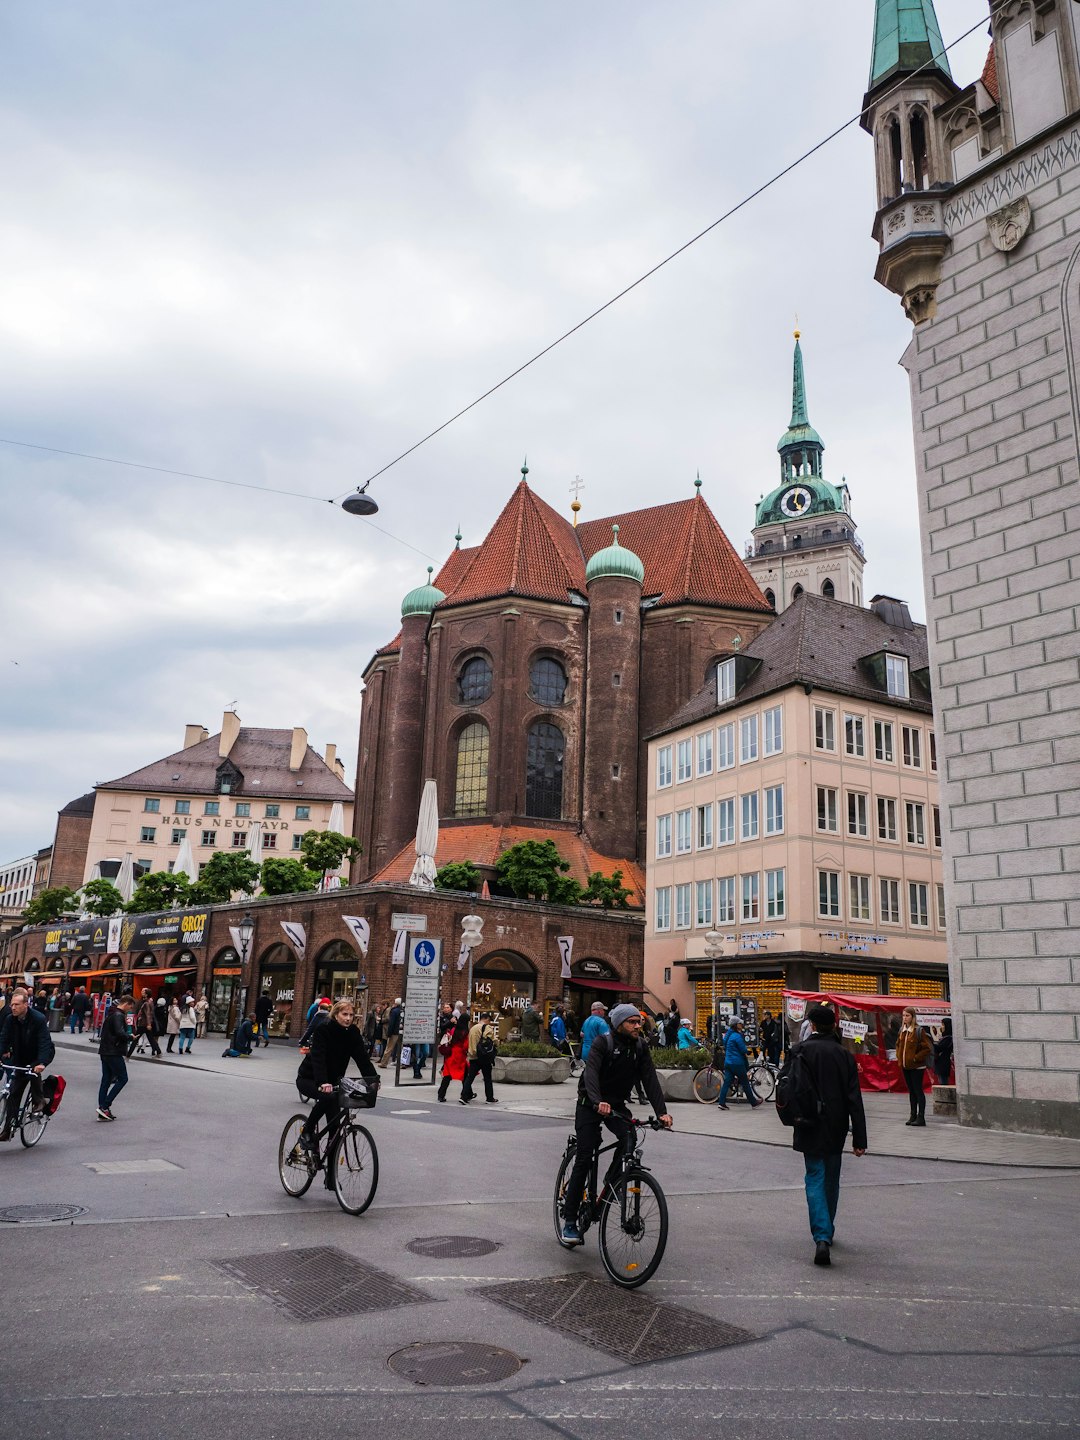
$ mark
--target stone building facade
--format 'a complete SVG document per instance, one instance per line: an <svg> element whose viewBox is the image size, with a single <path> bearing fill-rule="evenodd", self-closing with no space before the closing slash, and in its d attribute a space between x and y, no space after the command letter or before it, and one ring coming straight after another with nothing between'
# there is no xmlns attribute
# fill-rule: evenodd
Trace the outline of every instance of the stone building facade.
<svg viewBox="0 0 1080 1440"><path fill-rule="evenodd" d="M876 278L899 296L915 331L902 360L911 385L932 677L942 771L945 866L960 1115L965 1123L1080 1135L1080 459L1080 385L1080 6L1070 0L1006 0L991 7L992 50L980 79L961 87L950 74L930 0L914 6L879 0L873 63L862 123L874 138L878 204L874 230L880 249Z"/></svg>

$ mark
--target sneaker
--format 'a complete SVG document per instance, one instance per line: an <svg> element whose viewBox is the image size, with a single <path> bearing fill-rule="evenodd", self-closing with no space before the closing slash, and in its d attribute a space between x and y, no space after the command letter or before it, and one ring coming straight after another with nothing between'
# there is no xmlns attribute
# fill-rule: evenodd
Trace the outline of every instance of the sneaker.
<svg viewBox="0 0 1080 1440"><path fill-rule="evenodd" d="M491 1104L495 1103L499 1103L498 1098L493 1097L485 1099L485 1103Z"/></svg>
<svg viewBox="0 0 1080 1440"><path fill-rule="evenodd" d="M469 1103L469 1099L464 1097L460 1097L458 1101L459 1105L465 1106Z"/></svg>
<svg viewBox="0 0 1080 1440"><path fill-rule="evenodd" d="M727 1104L721 1104L718 1100L716 1107L726 1112L729 1108Z"/></svg>
<svg viewBox="0 0 1080 1440"><path fill-rule="evenodd" d="M831 1266L831 1261L830 1246L828 1242L822 1241L818 1241L816 1244L815 1254L813 1263L817 1266Z"/></svg>
<svg viewBox="0 0 1080 1440"><path fill-rule="evenodd" d="M110 1121L111 1120L117 1120L115 1114L111 1111L111 1107L106 1107L106 1113Z"/></svg>
<svg viewBox="0 0 1080 1440"><path fill-rule="evenodd" d="M309 1154L315 1153L317 1149L315 1139L301 1132L298 1142L300 1148Z"/></svg>
<svg viewBox="0 0 1080 1440"><path fill-rule="evenodd" d="M561 1238L564 1244L571 1245L579 1245L583 1244L583 1239L580 1231L577 1226L568 1222L563 1225L561 1233Z"/></svg>
<svg viewBox="0 0 1080 1440"><path fill-rule="evenodd" d="M107 1108L102 1107L98 1107L96 1112L99 1120L105 1121L109 1121L113 1119L113 1117L110 1113Z"/></svg>

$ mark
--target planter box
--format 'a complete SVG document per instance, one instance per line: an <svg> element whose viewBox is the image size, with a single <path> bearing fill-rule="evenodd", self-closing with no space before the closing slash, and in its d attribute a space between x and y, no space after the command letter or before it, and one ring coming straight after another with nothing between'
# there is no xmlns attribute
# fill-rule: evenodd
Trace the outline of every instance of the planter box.
<svg viewBox="0 0 1080 1440"><path fill-rule="evenodd" d="M562 1056L548 1058L508 1057L496 1056L493 1069L493 1078L496 1082L526 1084L537 1084L560 1083L570 1078L570 1060Z"/></svg>
<svg viewBox="0 0 1080 1440"><path fill-rule="evenodd" d="M696 1069L659 1069L657 1073L665 1098L671 1102L696 1101L693 1089L693 1080L696 1073Z"/></svg>

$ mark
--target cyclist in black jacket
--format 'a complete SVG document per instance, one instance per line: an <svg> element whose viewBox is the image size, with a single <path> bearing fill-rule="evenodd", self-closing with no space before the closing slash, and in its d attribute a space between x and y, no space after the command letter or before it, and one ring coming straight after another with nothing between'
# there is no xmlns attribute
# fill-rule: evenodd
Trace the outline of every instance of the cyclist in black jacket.
<svg viewBox="0 0 1080 1440"><path fill-rule="evenodd" d="M0 1141L10 1140L12 1123L18 1113L24 1091L29 1081L34 1111L42 1111L45 1104L41 1081L42 1072L51 1062L55 1052L45 1016L30 1005L29 991L18 987L13 991L0 1026L0 1061L9 1065L32 1069L35 1074L13 1073L10 1078L10 1088Z"/></svg>
<svg viewBox="0 0 1080 1440"><path fill-rule="evenodd" d="M605 1125L620 1140L631 1132L631 1118L626 1107L635 1085L641 1084L659 1120L670 1129L673 1124L649 1050L641 1035L643 1021L639 1010L631 1004L615 1005L608 1018L611 1029L608 1035L599 1035L592 1043L581 1080L575 1116L577 1151L564 1202L563 1240L568 1243L583 1243L577 1220L593 1157L602 1142L602 1129ZM617 1150L613 1164L619 1164Z"/></svg>
<svg viewBox="0 0 1080 1440"><path fill-rule="evenodd" d="M301 1095L316 1100L301 1132L300 1143L307 1150L314 1151L317 1144L315 1136L320 1121L325 1115L335 1122L340 1109L336 1087L347 1071L350 1060L354 1060L365 1079L377 1086L379 1078L360 1030L354 1026L354 1006L351 1000L341 999L332 1006L329 1020L315 1028L310 1037L310 1048L298 1070L296 1084ZM333 1184L328 1173L327 1184Z"/></svg>

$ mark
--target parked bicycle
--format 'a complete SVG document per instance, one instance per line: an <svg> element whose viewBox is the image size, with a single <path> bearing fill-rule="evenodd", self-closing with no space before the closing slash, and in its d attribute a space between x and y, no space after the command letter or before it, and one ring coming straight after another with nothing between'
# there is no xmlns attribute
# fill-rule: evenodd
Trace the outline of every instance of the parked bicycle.
<svg viewBox="0 0 1080 1440"><path fill-rule="evenodd" d="M568 1038L565 1043L567 1048L567 1055L570 1061L570 1077L578 1076L585 1067L580 1055L581 1041L575 1042Z"/></svg>
<svg viewBox="0 0 1080 1440"><path fill-rule="evenodd" d="M10 1130L18 1129L22 1146L29 1148L35 1146L44 1135L50 1116L47 1102L44 1109L36 1112L33 1107L31 1086L26 1085L17 1112L11 1117ZM0 1087L0 1133L8 1128L8 1109L11 1097L11 1079L14 1074L34 1076L34 1070L30 1067L3 1065L3 1081Z"/></svg>
<svg viewBox="0 0 1080 1440"><path fill-rule="evenodd" d="M356 1112L374 1107L379 1087L368 1080L342 1079L337 1088L340 1107L336 1117L322 1122L316 1130L314 1148L309 1150L301 1144L301 1133L308 1117L302 1114L293 1115L286 1123L279 1142L278 1163L281 1182L287 1194L297 1199L305 1194L320 1171L325 1171L341 1208L348 1214L360 1215L370 1206L377 1189L379 1174L378 1152L373 1135L355 1119Z"/></svg>
<svg viewBox="0 0 1080 1440"><path fill-rule="evenodd" d="M599 1250L605 1269L613 1281L624 1288L637 1288L653 1275L661 1262L668 1236L668 1211L666 1199L657 1180L643 1163L643 1128L666 1129L654 1116L644 1120L624 1116L634 1127L622 1140L616 1139L595 1153L577 1222L582 1238L592 1222L599 1222ZM577 1137L570 1135L558 1173L553 1200L553 1214L556 1236L563 1248L575 1248L561 1237L565 1220L564 1199L577 1152ZM615 1152L602 1186L598 1186L600 1156Z"/></svg>
<svg viewBox="0 0 1080 1440"><path fill-rule="evenodd" d="M716 1046L713 1051L710 1062L695 1073L693 1084L695 1099L704 1104L715 1103L719 1096L724 1077L724 1059L722 1047ZM773 1097L779 1068L760 1053L750 1065L748 1073L751 1084L758 1098L767 1101ZM729 1099L745 1099L740 1082L734 1079L729 1091Z"/></svg>

